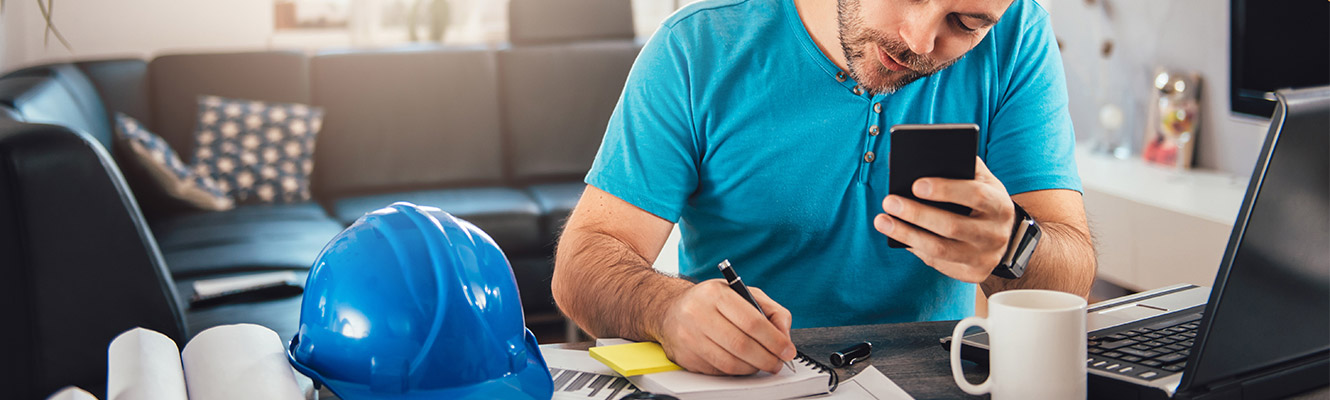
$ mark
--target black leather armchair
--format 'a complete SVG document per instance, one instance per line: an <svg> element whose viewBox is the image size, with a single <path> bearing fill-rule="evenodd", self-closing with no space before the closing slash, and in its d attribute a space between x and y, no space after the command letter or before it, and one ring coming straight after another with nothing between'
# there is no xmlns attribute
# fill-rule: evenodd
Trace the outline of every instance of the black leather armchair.
<svg viewBox="0 0 1330 400"><path fill-rule="evenodd" d="M0 330L0 386L5 398L41 398L66 385L77 385L103 398L105 394L108 343L119 333L138 326L156 330L181 343L187 337L182 310L175 297L175 288L156 243L120 173L106 151L84 135L59 126L20 123L0 115L0 315L5 315L6 326Z"/></svg>

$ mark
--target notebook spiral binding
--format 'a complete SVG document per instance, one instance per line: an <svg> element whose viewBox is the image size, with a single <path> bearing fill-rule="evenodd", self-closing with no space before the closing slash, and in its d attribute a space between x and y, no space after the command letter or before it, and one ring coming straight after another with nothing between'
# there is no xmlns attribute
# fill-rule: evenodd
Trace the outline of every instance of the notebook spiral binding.
<svg viewBox="0 0 1330 400"><path fill-rule="evenodd" d="M837 388L839 384L839 380L838 373L832 368L803 353L802 351L798 351L795 359L804 364L818 370L829 374L829 388L828 392L834 392Z"/></svg>

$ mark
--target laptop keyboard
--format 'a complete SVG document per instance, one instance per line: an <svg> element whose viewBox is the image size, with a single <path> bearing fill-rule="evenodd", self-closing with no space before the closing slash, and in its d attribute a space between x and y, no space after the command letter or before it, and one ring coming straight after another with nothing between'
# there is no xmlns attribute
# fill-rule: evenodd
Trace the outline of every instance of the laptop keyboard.
<svg viewBox="0 0 1330 400"><path fill-rule="evenodd" d="M1202 313L1197 313L1178 319L1171 319L1136 328L1117 331L1088 337L1087 368L1145 380L1153 380L1181 372L1185 367L1196 333Z"/></svg>

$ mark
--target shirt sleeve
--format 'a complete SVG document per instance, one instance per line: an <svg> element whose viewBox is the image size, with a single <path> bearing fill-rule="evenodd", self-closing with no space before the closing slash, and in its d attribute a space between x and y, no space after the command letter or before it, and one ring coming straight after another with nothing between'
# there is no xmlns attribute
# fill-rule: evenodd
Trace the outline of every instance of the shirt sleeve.
<svg viewBox="0 0 1330 400"><path fill-rule="evenodd" d="M631 69L622 94L610 118L604 138L585 182L666 220L677 222L689 195L695 191L698 181L699 155L692 116L689 75L686 55L675 35L667 25L662 27L647 41Z"/></svg>
<svg viewBox="0 0 1330 400"><path fill-rule="evenodd" d="M1075 137L1068 107L1068 98L1062 61L1047 13L1039 8L1032 24L1026 24L1011 44L1004 65L1010 66L1006 86L1001 88L998 105L991 121L985 163L1011 194L1050 189L1082 190L1075 159Z"/></svg>

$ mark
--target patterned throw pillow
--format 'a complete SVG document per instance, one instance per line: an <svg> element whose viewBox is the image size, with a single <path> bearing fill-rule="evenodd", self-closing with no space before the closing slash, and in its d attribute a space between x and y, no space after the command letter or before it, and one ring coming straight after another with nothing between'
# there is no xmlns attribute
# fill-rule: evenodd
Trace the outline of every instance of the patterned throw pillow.
<svg viewBox="0 0 1330 400"><path fill-rule="evenodd" d="M137 162L145 169L155 182L163 188L168 195L205 210L221 211L233 208L234 203L210 176L196 174L181 162L176 152L159 136L143 128L141 124L133 118L121 113L115 113L115 132L118 140L128 148Z"/></svg>
<svg viewBox="0 0 1330 400"><path fill-rule="evenodd" d="M198 174L212 177L225 192L238 203L272 204L310 201L309 177L313 167L313 154L316 134L321 128L323 109L300 104L276 103L222 98L215 96L200 96L198 101L199 117L195 137L197 145L195 170Z"/></svg>

